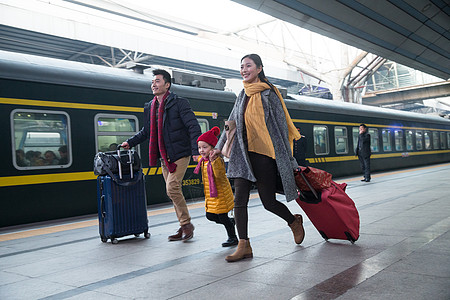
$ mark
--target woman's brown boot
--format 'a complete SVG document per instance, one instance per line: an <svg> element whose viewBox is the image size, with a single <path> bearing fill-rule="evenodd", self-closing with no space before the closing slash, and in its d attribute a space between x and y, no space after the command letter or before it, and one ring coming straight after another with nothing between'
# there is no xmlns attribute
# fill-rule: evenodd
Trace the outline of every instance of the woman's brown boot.
<svg viewBox="0 0 450 300"><path fill-rule="evenodd" d="M225 260L229 262L235 262L241 260L245 258L251 258L253 257L252 250L249 240L241 239L239 239L239 242L236 250L233 254L226 257Z"/></svg>
<svg viewBox="0 0 450 300"><path fill-rule="evenodd" d="M295 243L300 244L301 244L304 238L305 234L304 229L302 223L303 223L302 216L298 214L295 214L294 217L295 217L295 221L289 225L293 233L294 237Z"/></svg>

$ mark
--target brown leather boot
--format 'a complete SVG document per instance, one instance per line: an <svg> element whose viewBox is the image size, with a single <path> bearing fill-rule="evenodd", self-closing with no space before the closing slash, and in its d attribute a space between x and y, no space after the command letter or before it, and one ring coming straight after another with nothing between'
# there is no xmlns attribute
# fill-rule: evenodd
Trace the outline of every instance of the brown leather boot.
<svg viewBox="0 0 450 300"><path fill-rule="evenodd" d="M237 249L233 254L226 257L225 260L229 262L235 262L241 260L245 258L252 258L253 256L252 249L250 245L250 240L240 239L238 244Z"/></svg>
<svg viewBox="0 0 450 300"><path fill-rule="evenodd" d="M295 214L294 217L295 217L295 221L289 225L293 233L294 237L295 243L300 244L301 244L304 239L305 234L304 229L302 223L303 223L302 216L298 214Z"/></svg>
<svg viewBox="0 0 450 300"><path fill-rule="evenodd" d="M170 241L178 241L182 239L182 227L180 227L175 234L169 236L168 239Z"/></svg>
<svg viewBox="0 0 450 300"><path fill-rule="evenodd" d="M194 225L193 227L192 223L189 223L185 225L182 225L181 230L182 228L182 238L180 238L184 241L186 241L193 238L194 232Z"/></svg>

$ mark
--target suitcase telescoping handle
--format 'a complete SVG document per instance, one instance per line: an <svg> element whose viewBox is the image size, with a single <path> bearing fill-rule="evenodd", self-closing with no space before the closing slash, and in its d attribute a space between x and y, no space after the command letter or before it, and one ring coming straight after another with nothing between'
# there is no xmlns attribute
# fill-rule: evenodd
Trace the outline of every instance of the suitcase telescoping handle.
<svg viewBox="0 0 450 300"><path fill-rule="evenodd" d="M120 148L123 146L119 145L117 147L118 164L119 174L119 178L122 179L122 172L121 161Z"/></svg>
<svg viewBox="0 0 450 300"><path fill-rule="evenodd" d="M130 174L132 180L134 175L133 172L133 160L132 153L131 149L128 149L128 156L129 160L127 163L130 167ZM121 161L120 148L123 146L119 145L117 147L117 153L119 161L118 160L119 174L119 178L122 179L122 170Z"/></svg>
<svg viewBox="0 0 450 300"><path fill-rule="evenodd" d="M300 174L304 181L307 185L317 200L318 198L319 200L319 197L317 193L305 176L300 167L298 167L296 171Z"/></svg>
<svg viewBox="0 0 450 300"><path fill-rule="evenodd" d="M128 156L129 160L127 163L130 167L130 174L132 180L134 175L133 172L133 161L132 152L130 148L128 151ZM119 172L119 178L122 179L122 170L121 161L120 148L123 146L119 145L117 147L118 162Z"/></svg>

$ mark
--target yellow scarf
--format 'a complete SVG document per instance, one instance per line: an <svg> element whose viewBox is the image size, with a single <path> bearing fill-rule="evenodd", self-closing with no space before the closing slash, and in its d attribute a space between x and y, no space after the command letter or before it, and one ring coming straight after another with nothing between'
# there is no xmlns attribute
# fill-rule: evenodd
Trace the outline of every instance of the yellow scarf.
<svg viewBox="0 0 450 300"><path fill-rule="evenodd" d="M246 95L250 97L246 108L245 119L247 131L247 135L249 150L258 153L266 155L275 159L275 155L272 142L266 126L261 126L261 124L265 124L264 110L262 104L260 92L271 88L268 84L263 82L251 83L251 84L244 82L244 88ZM288 137L292 152L293 150L293 139L297 140L301 137L291 118L280 93L276 87L273 87L283 107L288 128Z"/></svg>

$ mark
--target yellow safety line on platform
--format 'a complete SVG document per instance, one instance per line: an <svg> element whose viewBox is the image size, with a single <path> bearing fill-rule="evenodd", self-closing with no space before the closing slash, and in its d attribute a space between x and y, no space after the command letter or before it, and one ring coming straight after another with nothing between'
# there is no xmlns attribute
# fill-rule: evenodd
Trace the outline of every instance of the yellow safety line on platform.
<svg viewBox="0 0 450 300"><path fill-rule="evenodd" d="M90 220L86 221L82 221L60 225L46 227L35 229L26 230L12 233L0 234L0 242L7 241L36 236L52 233L60 232L74 229L78 229L93 226L98 226L98 220ZM174 208L167 208L163 209L159 209L151 211L148 211L148 216L153 216L165 214L172 213L174 212ZM198 203L188 204L188 208L192 209L204 207L203 201ZM258 198L258 195L256 194L251 194L250 199Z"/></svg>
<svg viewBox="0 0 450 300"><path fill-rule="evenodd" d="M89 220L87 221L83 221L60 225L46 227L35 229L21 231L12 233L0 234L0 242L13 240L30 237L42 235L52 233L60 232L68 230L77 229L93 226L98 226L98 220ZM416 171L419 170L423 170L446 166L450 166L450 163L435 165L403 170L388 172L372 175L372 178L377 178L389 175L394 175L408 172L412 170ZM167 208L163 209L148 211L148 216L152 216L170 213L174 212L174 208ZM192 209L204 207L203 201L198 203L188 204L188 208ZM354 177L352 178L348 178L341 180L337 180L338 183L343 182L351 182L358 181L360 177ZM258 198L258 194L251 194L250 199Z"/></svg>

